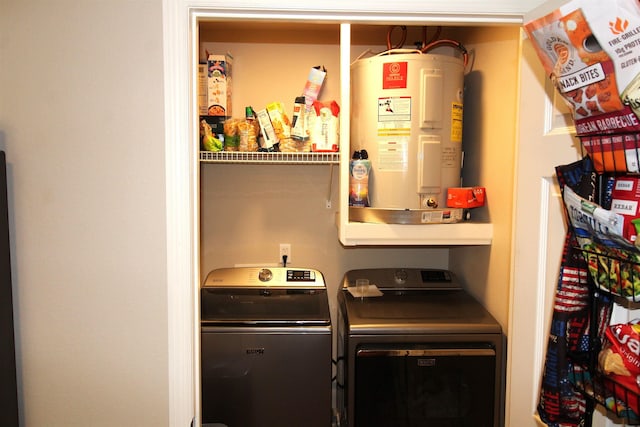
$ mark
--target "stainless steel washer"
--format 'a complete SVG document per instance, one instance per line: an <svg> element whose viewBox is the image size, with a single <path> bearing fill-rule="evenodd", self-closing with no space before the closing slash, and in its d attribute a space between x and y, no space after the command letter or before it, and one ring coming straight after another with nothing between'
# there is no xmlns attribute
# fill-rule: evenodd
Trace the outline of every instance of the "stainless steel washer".
<svg viewBox="0 0 640 427"><path fill-rule="evenodd" d="M315 269L277 268L229 268L213 270L208 275L201 289L201 360L202 424L220 427L280 427L285 426L326 427L331 426L332 412L332 332L327 293L323 275Z"/></svg>
<svg viewBox="0 0 640 427"><path fill-rule="evenodd" d="M425 425L443 427L497 427L503 424L504 338L499 324L480 304L459 286L451 271L429 269L381 268L348 271L345 275L338 296L338 410L342 424L351 427L409 427ZM360 297L355 284L359 278L369 281L368 296Z"/></svg>

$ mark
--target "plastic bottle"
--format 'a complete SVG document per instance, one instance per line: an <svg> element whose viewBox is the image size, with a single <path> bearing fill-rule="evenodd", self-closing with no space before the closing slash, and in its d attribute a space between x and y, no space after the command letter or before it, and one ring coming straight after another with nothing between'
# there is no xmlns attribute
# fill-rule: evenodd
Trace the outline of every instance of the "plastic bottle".
<svg viewBox="0 0 640 427"><path fill-rule="evenodd" d="M349 205L357 207L370 207L368 184L371 167L371 162L368 158L368 154L366 150L361 150L359 151L354 151L350 164L350 177L349 200Z"/></svg>
<svg viewBox="0 0 640 427"><path fill-rule="evenodd" d="M294 140L301 141L305 141L309 139L307 127L306 106L306 99L303 95L295 98L292 122L291 129L291 135Z"/></svg>
<svg viewBox="0 0 640 427"><path fill-rule="evenodd" d="M258 141L257 143L258 132L256 129L256 122L252 107L248 106L245 109L245 119L240 121L237 125L239 137L239 151L248 152L258 151Z"/></svg>

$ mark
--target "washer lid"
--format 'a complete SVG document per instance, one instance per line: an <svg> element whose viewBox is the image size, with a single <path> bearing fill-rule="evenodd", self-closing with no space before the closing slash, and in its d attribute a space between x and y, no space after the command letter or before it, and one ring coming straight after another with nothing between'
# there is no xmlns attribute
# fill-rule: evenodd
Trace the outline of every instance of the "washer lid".
<svg viewBox="0 0 640 427"><path fill-rule="evenodd" d="M201 320L203 325L221 324L264 325L330 325L330 314L326 289L311 290L285 289L238 289L230 292L226 289L201 288Z"/></svg>
<svg viewBox="0 0 640 427"><path fill-rule="evenodd" d="M327 293L323 275L315 269L274 267L263 268L255 267L239 267L213 270L207 276L201 289L201 321L203 325L322 325L330 325L330 315Z"/></svg>
<svg viewBox="0 0 640 427"><path fill-rule="evenodd" d="M501 333L501 326L486 309L460 286L452 272L446 270L409 268L378 268L347 271L344 277L342 287L338 295L338 302L342 307L349 330L353 333L369 334L472 333ZM375 297L354 298L349 291L358 279L367 279L369 283L378 287L383 295Z"/></svg>
<svg viewBox="0 0 640 427"><path fill-rule="evenodd" d="M383 296L362 299L353 297L347 290L341 290L339 297L339 303L344 305L349 329L351 333L372 334L388 334L445 333L501 333L501 327L488 311L471 296L463 290L439 290L398 292L384 291Z"/></svg>

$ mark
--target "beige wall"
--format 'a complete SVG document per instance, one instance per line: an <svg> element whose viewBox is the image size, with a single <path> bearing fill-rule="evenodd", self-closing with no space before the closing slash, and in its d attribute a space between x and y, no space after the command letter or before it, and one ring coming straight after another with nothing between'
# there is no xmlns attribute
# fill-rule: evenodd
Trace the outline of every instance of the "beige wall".
<svg viewBox="0 0 640 427"><path fill-rule="evenodd" d="M510 26L487 28L468 28L461 37L465 41L467 48L474 52L474 70L467 76L465 100L464 144L465 152L464 185L481 185L487 187L487 207L482 213L492 222L494 229L492 245L487 247L462 247L451 250L451 269L460 273L471 293L481 300L502 325L506 334L508 329L512 228L515 153L516 149L517 90L519 43L519 26Z"/></svg>
<svg viewBox="0 0 640 427"><path fill-rule="evenodd" d="M22 424L28 426L155 426L168 424L168 380L164 158L162 43L162 1L155 0L92 2L3 0L0 4L0 148L7 151L19 389Z"/></svg>
<svg viewBox="0 0 640 427"><path fill-rule="evenodd" d="M279 243L290 243L292 247L291 266L316 268L324 274L330 294L330 305L335 316L336 293L345 272L350 269L400 266L446 268L448 264L448 250L426 247L401 248L367 247L344 247L340 245L335 224L335 209L326 209L325 204L331 170L329 165L298 166L294 165L234 165L206 164L201 167L201 271L202 279L211 269L242 264L255 264L278 263ZM332 205L337 206L337 185L333 184ZM333 181L337 184L338 167L333 168Z"/></svg>

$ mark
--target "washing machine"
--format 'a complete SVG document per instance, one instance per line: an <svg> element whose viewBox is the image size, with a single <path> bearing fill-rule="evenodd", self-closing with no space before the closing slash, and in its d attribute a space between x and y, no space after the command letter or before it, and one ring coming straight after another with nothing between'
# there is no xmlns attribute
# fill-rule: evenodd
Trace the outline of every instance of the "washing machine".
<svg viewBox="0 0 640 427"><path fill-rule="evenodd" d="M329 427L332 421L332 331L326 284L320 271L308 268L264 268L242 267L215 269L208 274L201 288L201 401L203 426L230 427L279 427L286 426Z"/></svg>
<svg viewBox="0 0 640 427"><path fill-rule="evenodd" d="M338 359L337 408L342 427L401 427L426 426L449 427L500 427L503 423L504 358L504 338L500 325L483 306L461 287L454 274L448 270L405 268L380 268L347 271L338 293L337 349Z"/></svg>

